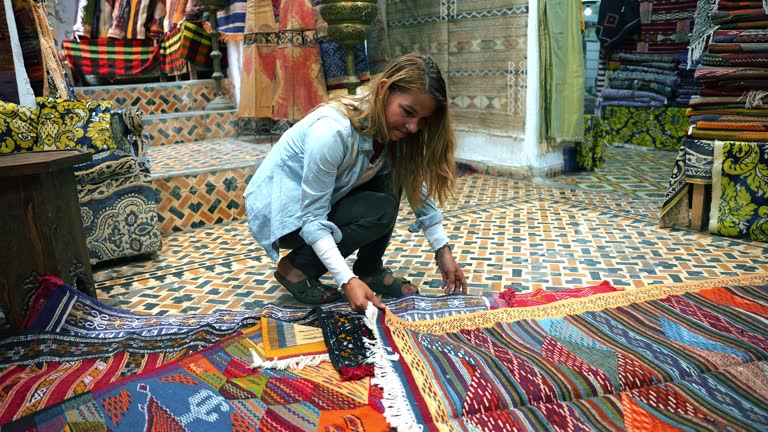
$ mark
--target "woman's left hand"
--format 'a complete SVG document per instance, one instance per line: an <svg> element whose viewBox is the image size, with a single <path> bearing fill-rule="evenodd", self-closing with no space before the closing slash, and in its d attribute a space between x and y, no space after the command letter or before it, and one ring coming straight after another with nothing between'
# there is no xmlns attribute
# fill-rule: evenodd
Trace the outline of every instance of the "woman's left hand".
<svg viewBox="0 0 768 432"><path fill-rule="evenodd" d="M459 293L467 294L467 282L462 270L456 262L451 252L450 248L446 247L440 250L436 256L436 260L442 276L442 287L446 294Z"/></svg>

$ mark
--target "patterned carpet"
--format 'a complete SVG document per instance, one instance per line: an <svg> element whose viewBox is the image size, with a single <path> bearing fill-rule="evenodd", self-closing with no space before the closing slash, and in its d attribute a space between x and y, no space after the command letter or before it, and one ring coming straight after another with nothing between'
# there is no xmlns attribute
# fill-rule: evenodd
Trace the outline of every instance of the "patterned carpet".
<svg viewBox="0 0 768 432"><path fill-rule="evenodd" d="M445 211L447 230L470 283L470 293L497 292L509 285L520 291L542 288L554 290L592 284L605 280L624 288L740 275L748 272L768 271L768 245L678 229L661 229L657 227L663 193L675 157L675 153L626 147L610 147L607 153L607 164L599 172L583 173L530 182L480 175L461 178L456 198ZM137 312L158 314L207 313L222 309L249 310L271 301L281 305L295 304L291 295L272 278L273 264L253 241L243 220L176 233L164 238L163 249L151 260L118 263L94 269L99 299L112 306ZM411 278L427 295L438 295L440 280L422 235L407 232L414 215L404 209L397 225L385 263L397 274Z"/></svg>

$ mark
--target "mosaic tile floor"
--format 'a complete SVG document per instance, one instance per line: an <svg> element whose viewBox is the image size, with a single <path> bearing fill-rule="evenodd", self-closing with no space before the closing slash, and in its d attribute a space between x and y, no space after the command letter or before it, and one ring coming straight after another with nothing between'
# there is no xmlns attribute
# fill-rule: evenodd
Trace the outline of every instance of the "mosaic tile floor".
<svg viewBox="0 0 768 432"><path fill-rule="evenodd" d="M749 242L679 229L657 228L658 212L674 158L674 153L632 148L608 148L606 166L599 171L526 182L477 174L460 179L456 199L445 208L446 228L451 236L457 258L464 268L473 294L499 290L510 285L518 290L571 288L608 280L617 286L628 288L728 276L768 270L768 244ZM135 311L160 314L205 313L220 309L251 309L270 301L286 305L296 304L288 293L272 278L273 264L253 241L243 220L210 227L184 231L165 237L162 251L152 260L126 262L94 270L99 298L110 305ZM409 277L428 295L438 295L440 280L423 237L406 230L414 218L409 210L402 210L385 263L397 274Z"/></svg>

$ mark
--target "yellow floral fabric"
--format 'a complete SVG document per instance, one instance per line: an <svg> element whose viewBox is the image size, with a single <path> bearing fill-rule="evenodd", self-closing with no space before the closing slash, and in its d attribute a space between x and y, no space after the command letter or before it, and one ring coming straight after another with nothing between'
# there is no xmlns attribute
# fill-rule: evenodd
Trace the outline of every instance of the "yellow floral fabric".
<svg viewBox="0 0 768 432"><path fill-rule="evenodd" d="M688 119L685 114L685 108L676 108L664 107L658 108L606 106L603 117L603 132L606 143L630 144L672 151L677 151L685 138L689 123Z"/></svg>
<svg viewBox="0 0 768 432"><path fill-rule="evenodd" d="M713 196L710 217L710 232L725 236L750 239L755 241L768 242L768 144L747 142L721 142L715 141L715 158L713 172Z"/></svg>
<svg viewBox="0 0 768 432"><path fill-rule="evenodd" d="M69 100L50 98L36 98L39 112L38 127L38 142L41 150L56 150L84 148L93 153L116 148L117 145L111 133L110 122L112 102L108 101Z"/></svg>
<svg viewBox="0 0 768 432"><path fill-rule="evenodd" d="M0 154L12 153L36 150L37 140L37 124L38 110L11 103L0 101Z"/></svg>

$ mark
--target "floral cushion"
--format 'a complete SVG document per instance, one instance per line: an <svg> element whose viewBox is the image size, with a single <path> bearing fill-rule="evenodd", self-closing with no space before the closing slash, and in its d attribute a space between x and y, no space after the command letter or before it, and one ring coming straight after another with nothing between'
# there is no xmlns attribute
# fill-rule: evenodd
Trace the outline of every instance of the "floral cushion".
<svg viewBox="0 0 768 432"><path fill-rule="evenodd" d="M11 103L0 101L0 153L11 153L36 150L37 140L37 122L38 110Z"/></svg>
<svg viewBox="0 0 768 432"><path fill-rule="evenodd" d="M38 142L41 150L59 150L77 148L84 148L93 153L116 148L117 145L113 138L110 126L110 121L112 101L104 101L69 100L50 98L36 98L39 111L38 130Z"/></svg>

